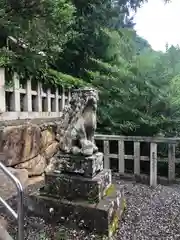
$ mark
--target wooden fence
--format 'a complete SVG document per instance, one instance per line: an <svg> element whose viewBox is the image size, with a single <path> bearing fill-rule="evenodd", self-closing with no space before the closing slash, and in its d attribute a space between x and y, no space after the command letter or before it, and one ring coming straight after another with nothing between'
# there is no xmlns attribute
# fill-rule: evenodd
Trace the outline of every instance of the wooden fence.
<svg viewBox="0 0 180 240"><path fill-rule="evenodd" d="M139 177L140 173L140 161L150 161L150 185L154 187L157 185L157 164L158 160L164 161L168 161L168 182L173 182L175 179L175 163L180 160L180 159L176 159L175 152L177 143L180 142L180 138L174 138L154 137L126 136L106 135L96 134L95 137L96 141L103 141L104 163L104 168L110 168L110 159L118 159L118 171L121 175L125 175L125 160L130 160L128 159L134 160L134 175ZM168 158L164 159L158 159L157 154L157 144L164 143L168 144ZM150 156L140 156L140 143L145 142L150 144ZM125 155L125 142L133 142L134 150L134 155ZM110 141L116 141L118 144L118 154L110 153Z"/></svg>

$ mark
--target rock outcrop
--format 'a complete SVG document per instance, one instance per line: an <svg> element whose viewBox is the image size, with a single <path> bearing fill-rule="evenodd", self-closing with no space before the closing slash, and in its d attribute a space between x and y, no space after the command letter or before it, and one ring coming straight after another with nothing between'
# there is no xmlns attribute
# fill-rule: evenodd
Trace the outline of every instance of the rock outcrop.
<svg viewBox="0 0 180 240"><path fill-rule="evenodd" d="M39 123L35 124L31 122L20 125L16 125L4 126L1 128L0 137L0 152L5 155L5 159L0 159L7 167L17 169L25 170L28 172L28 176L37 176L41 175L44 171L48 163L50 158L51 158L57 153L59 144L55 139L57 126L57 123L49 121L45 123Z"/></svg>
<svg viewBox="0 0 180 240"><path fill-rule="evenodd" d="M17 169L26 169L28 171L28 175L31 177L32 176L38 176L42 174L43 174L44 171L46 167L46 162L45 158L41 155L40 154L36 156L36 157L29 160L25 162L19 164L14 167Z"/></svg>
<svg viewBox="0 0 180 240"><path fill-rule="evenodd" d="M29 160L37 156L40 151L41 132L40 128L37 125L29 124L28 125L12 126L4 128L3 131L2 142L0 143L1 145L1 152L5 153L5 154L7 158L6 162L6 166L15 166L15 165Z"/></svg>

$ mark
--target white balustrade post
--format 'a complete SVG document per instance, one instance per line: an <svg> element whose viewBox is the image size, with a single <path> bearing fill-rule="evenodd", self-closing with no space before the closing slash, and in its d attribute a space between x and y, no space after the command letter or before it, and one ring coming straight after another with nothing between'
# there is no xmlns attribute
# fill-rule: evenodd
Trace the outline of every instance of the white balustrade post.
<svg viewBox="0 0 180 240"><path fill-rule="evenodd" d="M71 89L69 87L68 92L68 105L70 103L71 97Z"/></svg>
<svg viewBox="0 0 180 240"><path fill-rule="evenodd" d="M28 80L26 84L26 94L25 107L26 111L31 112L32 112L32 101L31 86L31 80Z"/></svg>
<svg viewBox="0 0 180 240"><path fill-rule="evenodd" d="M123 140L119 140L118 143L118 163L119 169L118 169L120 174L124 174L125 170L125 156L124 158L125 152L124 142Z"/></svg>
<svg viewBox="0 0 180 240"><path fill-rule="evenodd" d="M6 107L5 92L5 70L4 68L0 68L0 112L4 112L6 111Z"/></svg>
<svg viewBox="0 0 180 240"><path fill-rule="evenodd" d="M55 94L55 112L59 112L59 96L58 89L57 87Z"/></svg>
<svg viewBox="0 0 180 240"><path fill-rule="evenodd" d="M36 100L37 98L36 105L36 111L41 112L42 112L42 93L41 95L42 91L42 86L41 82L38 82L37 87L37 96Z"/></svg>
<svg viewBox="0 0 180 240"><path fill-rule="evenodd" d="M140 175L140 142L134 142L134 174L138 176Z"/></svg>
<svg viewBox="0 0 180 240"><path fill-rule="evenodd" d="M61 111L64 109L65 105L65 91L63 87L62 88L61 99L61 103L60 107Z"/></svg>
<svg viewBox="0 0 180 240"><path fill-rule="evenodd" d="M19 78L17 74L18 73L14 73L13 80L13 102L12 100L13 106L13 110L17 112L20 112L21 108L20 107L20 98L19 83Z"/></svg>
<svg viewBox="0 0 180 240"><path fill-rule="evenodd" d="M51 112L51 91L48 87L47 92L47 112Z"/></svg>

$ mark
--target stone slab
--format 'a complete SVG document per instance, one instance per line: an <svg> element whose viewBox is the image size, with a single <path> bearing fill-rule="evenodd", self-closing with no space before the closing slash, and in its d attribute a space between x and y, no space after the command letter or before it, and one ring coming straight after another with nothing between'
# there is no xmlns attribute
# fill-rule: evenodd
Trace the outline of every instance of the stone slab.
<svg viewBox="0 0 180 240"><path fill-rule="evenodd" d="M124 196L122 192L118 193L114 190L106 196L97 204L91 204L86 201L70 201L57 199L51 198L53 197L42 196L37 192L29 196L29 197L26 201L26 205L28 209L30 214L42 217L46 220L56 223L60 222L68 227L68 225L75 228L79 228L98 233L101 237L105 235L111 237L114 232L115 232L119 225L119 221L126 206Z"/></svg>
<svg viewBox="0 0 180 240"><path fill-rule="evenodd" d="M87 178L80 176L70 174L54 173L46 173L45 176L45 185L44 187L40 189L41 193L41 194L51 196L57 198L64 198L70 200L87 200L90 202L99 202L105 194L105 193L110 186L111 186L112 182L111 170L109 169L105 169L99 173L93 178Z"/></svg>
<svg viewBox="0 0 180 240"><path fill-rule="evenodd" d="M82 175L86 177L92 177L96 175L99 172L103 170L103 153L99 152L96 153L91 156L87 157L86 157L82 155L76 155L62 154L60 153L56 154L56 158L58 158L61 163L62 161L62 167L61 171L64 172L70 173L74 173Z"/></svg>

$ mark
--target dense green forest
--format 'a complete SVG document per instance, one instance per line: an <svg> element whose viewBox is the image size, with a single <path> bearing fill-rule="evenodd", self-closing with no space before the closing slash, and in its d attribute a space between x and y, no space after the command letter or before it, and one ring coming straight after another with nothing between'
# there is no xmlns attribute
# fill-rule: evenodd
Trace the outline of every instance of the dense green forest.
<svg viewBox="0 0 180 240"><path fill-rule="evenodd" d="M153 135L162 134L168 136L174 136L179 134L180 104L180 47L167 46L165 53L154 51L146 40L137 35L134 29L134 22L129 12L135 11L146 1L140 0L0 0L0 65L11 71L17 71L24 80L30 76L43 82L66 86L77 87L85 85L91 85L100 91L100 100L98 112L98 131L103 133L137 135Z"/></svg>

